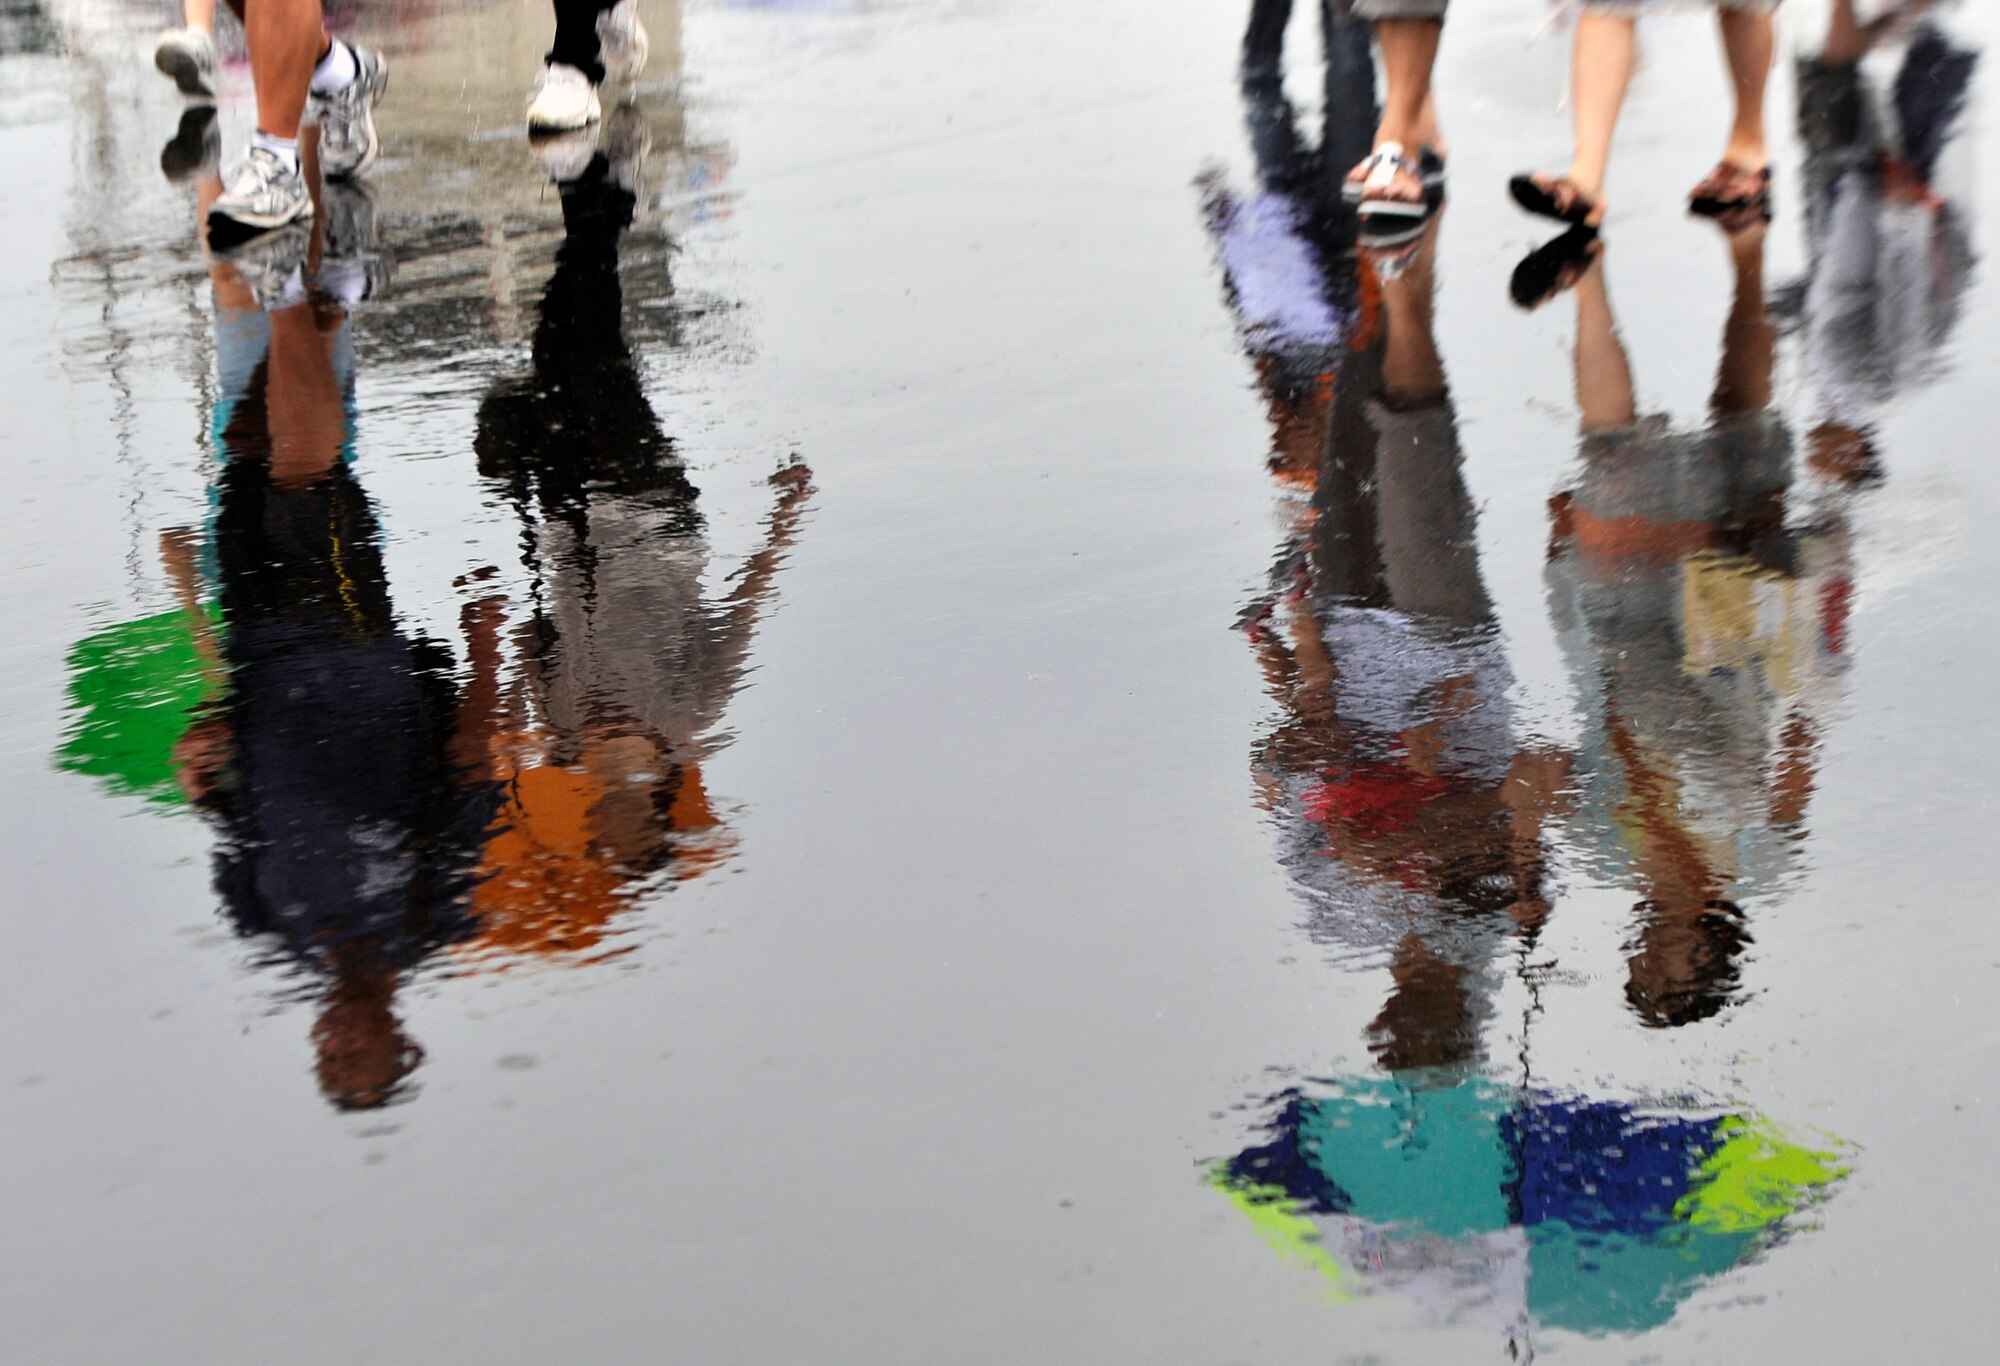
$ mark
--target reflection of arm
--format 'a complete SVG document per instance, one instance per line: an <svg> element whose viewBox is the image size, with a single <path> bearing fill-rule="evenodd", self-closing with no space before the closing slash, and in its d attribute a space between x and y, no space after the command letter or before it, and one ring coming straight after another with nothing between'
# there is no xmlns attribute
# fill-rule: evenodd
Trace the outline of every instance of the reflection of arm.
<svg viewBox="0 0 2000 1366"><path fill-rule="evenodd" d="M504 615L505 599L495 594L466 603L461 611L461 626L467 645L469 675L449 742L451 761L474 781L491 777L493 746L500 734L507 701L501 689L501 649L498 629Z"/></svg>
<svg viewBox="0 0 2000 1366"><path fill-rule="evenodd" d="M796 461L772 476L768 483L779 492L768 525L765 542L739 569L736 585L722 601L718 637L729 675L734 676L748 654L750 637L762 607L771 594L776 574L796 537L802 519L805 503L812 491L810 470L804 463Z"/></svg>
<svg viewBox="0 0 2000 1366"><path fill-rule="evenodd" d="M162 563L178 605L185 615L204 676L218 683L225 679L226 667L213 619L201 604L199 577L196 565L196 545L194 533L184 528L170 528L162 533L160 543Z"/></svg>

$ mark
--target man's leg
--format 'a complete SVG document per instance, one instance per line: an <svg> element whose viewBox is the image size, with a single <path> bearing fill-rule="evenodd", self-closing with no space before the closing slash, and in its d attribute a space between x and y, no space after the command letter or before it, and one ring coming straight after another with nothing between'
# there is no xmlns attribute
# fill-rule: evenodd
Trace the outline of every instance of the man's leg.
<svg viewBox="0 0 2000 1366"><path fill-rule="evenodd" d="M271 138L296 142L316 64L329 50L330 40L324 28L320 0L256 0L245 6L244 27L256 99L258 132Z"/></svg>

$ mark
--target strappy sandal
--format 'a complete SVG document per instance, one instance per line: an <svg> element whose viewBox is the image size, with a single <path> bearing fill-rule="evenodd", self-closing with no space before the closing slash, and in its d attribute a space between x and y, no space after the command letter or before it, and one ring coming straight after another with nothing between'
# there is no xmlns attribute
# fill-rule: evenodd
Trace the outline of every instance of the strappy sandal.
<svg viewBox="0 0 2000 1366"><path fill-rule="evenodd" d="M1723 160L1689 192L1689 211L1696 215L1718 218L1729 216L1747 219L1756 216L1769 217L1771 210L1771 173L1768 167L1752 172Z"/></svg>
<svg viewBox="0 0 2000 1366"><path fill-rule="evenodd" d="M1352 170L1342 183L1341 196L1348 203L1361 203L1367 196L1367 187L1385 162L1390 168L1387 174L1392 177L1397 164L1405 162L1404 149L1400 143L1389 142L1376 149ZM1427 198L1441 194L1445 178L1446 162L1436 150L1427 145L1419 148L1412 173L1423 185Z"/></svg>
<svg viewBox="0 0 2000 1366"><path fill-rule="evenodd" d="M1517 204L1528 212L1578 227L1592 227L1589 221L1600 209L1598 201L1566 176L1553 178L1546 184L1533 173L1516 175L1510 182L1510 192Z"/></svg>
<svg viewBox="0 0 2000 1366"><path fill-rule="evenodd" d="M1583 227L1573 227L1531 252L1519 262L1511 277L1510 296L1517 306L1528 311L1536 310L1575 284L1582 276L1597 253L1598 233Z"/></svg>

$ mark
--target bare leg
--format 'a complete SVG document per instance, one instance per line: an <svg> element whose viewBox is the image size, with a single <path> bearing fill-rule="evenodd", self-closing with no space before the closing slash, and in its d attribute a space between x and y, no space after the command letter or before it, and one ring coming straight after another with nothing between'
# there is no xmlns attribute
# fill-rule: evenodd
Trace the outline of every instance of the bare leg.
<svg viewBox="0 0 2000 1366"><path fill-rule="evenodd" d="M216 4L215 0L183 0L183 17L185 26L206 33L212 31Z"/></svg>
<svg viewBox="0 0 2000 1366"><path fill-rule="evenodd" d="M1404 271L1394 279L1381 283L1381 294L1385 335L1382 368L1382 392L1399 406L1414 407L1440 400L1446 391L1446 380L1433 335L1434 258L1442 213L1429 226L1419 248Z"/></svg>
<svg viewBox="0 0 2000 1366"><path fill-rule="evenodd" d="M1372 28L1382 58L1386 90L1373 146L1398 143L1411 155L1425 145L1443 151L1431 88L1431 77L1442 29L1441 20L1398 19L1377 21ZM1424 188L1406 173L1398 173L1396 198L1421 199ZM1348 179L1359 179L1364 173L1363 166L1355 166Z"/></svg>
<svg viewBox="0 0 2000 1366"><path fill-rule="evenodd" d="M1604 276L1604 259L1601 253L1592 260L1575 287L1577 302L1577 328L1575 348L1575 382L1584 433L1616 431L1632 426L1636 420L1636 406L1628 357L1617 331Z"/></svg>
<svg viewBox="0 0 2000 1366"><path fill-rule="evenodd" d="M1776 329L1768 316L1763 285L1763 250L1767 229L1761 222L1727 236L1734 274L1732 306L1724 327L1722 355L1711 405L1716 417L1748 415L1762 411L1772 400Z"/></svg>
<svg viewBox="0 0 2000 1366"><path fill-rule="evenodd" d="M1587 14L1579 19L1572 59L1572 95L1574 115L1574 154L1567 178L1597 202L1597 211L1589 221L1594 226L1602 220L1605 201L1603 193L1613 136L1634 64L1634 24L1631 19Z"/></svg>
<svg viewBox="0 0 2000 1366"><path fill-rule="evenodd" d="M1769 162L1764 123L1765 93L1775 47L1775 25L1772 16L1724 8L1718 12L1721 39L1735 95L1735 114L1722 160L1740 169L1754 173L1763 170Z"/></svg>
<svg viewBox="0 0 2000 1366"><path fill-rule="evenodd" d="M258 130L275 138L297 138L314 68L331 43L324 29L319 0L259 0L243 18L256 98Z"/></svg>

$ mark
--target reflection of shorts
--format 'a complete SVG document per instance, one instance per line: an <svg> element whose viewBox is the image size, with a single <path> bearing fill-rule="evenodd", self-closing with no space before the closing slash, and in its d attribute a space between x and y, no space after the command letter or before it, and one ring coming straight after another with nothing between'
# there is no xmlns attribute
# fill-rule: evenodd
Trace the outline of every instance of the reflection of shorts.
<svg viewBox="0 0 2000 1366"><path fill-rule="evenodd" d="M1353 18L1366 21L1393 20L1444 20L1449 0L1350 0L1346 8Z"/></svg>

